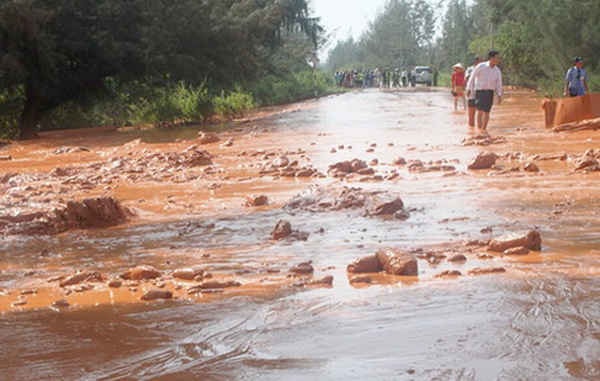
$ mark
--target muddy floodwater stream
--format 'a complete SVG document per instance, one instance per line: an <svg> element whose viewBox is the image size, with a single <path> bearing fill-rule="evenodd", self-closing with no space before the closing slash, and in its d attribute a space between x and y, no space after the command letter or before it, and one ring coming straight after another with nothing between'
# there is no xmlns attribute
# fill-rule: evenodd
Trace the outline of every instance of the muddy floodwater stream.
<svg viewBox="0 0 600 381"><path fill-rule="evenodd" d="M600 157L599 132L554 133L545 129L541 101L533 93L513 90L493 112L488 138L467 127L464 113L453 112L449 93L439 90L381 92L373 90L333 96L287 107L258 119L248 119L218 133L219 141L199 143L198 128L60 131L45 133L41 139L0 148L11 160L0 162L0 206L7 216L0 244L0 380L235 380L600 380L600 171L580 163ZM131 213L126 222L105 228L77 229L67 223L26 225L17 216L55 209L67 201L93 197L112 197ZM321 210L292 207L289 201L316 188L338 190L345 186L402 198L403 218L381 218L365 211L317 205ZM418 276L373 275L353 282L346 265L386 246L414 254L418 260ZM488 252L484 243L505 234L536 230L542 236L542 250L519 256ZM175 269L200 266L206 279L231 283L229 287L194 292L195 280L179 281L170 275ZM162 274L151 282L124 280L120 288L105 285L129 268L141 265L151 266ZM337 177L329 166L356 158L369 164L360 172ZM466 168L482 150L498 154L497 163L489 169L473 170ZM77 271L93 271L98 277L85 284L57 286ZM295 233L287 239L272 240L272 231L279 220L289 221ZM139 300L149 288L172 291L173 299L150 302ZM310 261L315 274L305 277L289 271L294 265ZM266 206L246 206L247 196L267 195ZM333 285L311 281L333 275ZM447 260L454 254L465 254L463 261ZM476 269L503 269L486 275Z"/></svg>

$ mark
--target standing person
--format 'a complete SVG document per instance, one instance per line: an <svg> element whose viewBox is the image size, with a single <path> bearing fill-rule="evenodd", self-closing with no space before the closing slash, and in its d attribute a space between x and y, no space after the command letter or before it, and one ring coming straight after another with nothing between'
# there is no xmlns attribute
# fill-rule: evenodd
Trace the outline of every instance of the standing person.
<svg viewBox="0 0 600 381"><path fill-rule="evenodd" d="M565 77L565 81L564 96L576 97L577 96L582 96L589 92L587 81L587 74L583 66L583 57L575 57L574 62L574 66L570 68L567 72Z"/></svg>
<svg viewBox="0 0 600 381"><path fill-rule="evenodd" d="M492 50L488 54L488 61L481 63L476 67L467 84L467 97L471 96L471 94L475 93L475 103L477 110L477 127L482 130L486 130L489 122L490 113L494 102L494 92L498 97L498 103L501 103L503 94L502 79L502 75L498 66L501 61L499 51Z"/></svg>
<svg viewBox="0 0 600 381"><path fill-rule="evenodd" d="M471 127L475 127L475 118L476 112L475 97L474 93L467 97L468 109L468 125ZM475 57L473 64L466 69L465 76L465 83L467 83L472 75L476 67L481 61L480 57Z"/></svg>
<svg viewBox="0 0 600 381"><path fill-rule="evenodd" d="M458 107L458 102L460 98L462 100L463 110L466 109L465 94L465 71L464 67L461 63L457 63L452 67L453 71L451 78L452 88L452 94L454 98L454 110L457 111Z"/></svg>

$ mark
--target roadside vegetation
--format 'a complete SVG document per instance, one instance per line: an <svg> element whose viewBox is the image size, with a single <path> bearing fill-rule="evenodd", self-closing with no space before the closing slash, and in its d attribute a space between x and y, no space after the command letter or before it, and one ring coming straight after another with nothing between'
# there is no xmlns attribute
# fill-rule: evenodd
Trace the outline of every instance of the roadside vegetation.
<svg viewBox="0 0 600 381"><path fill-rule="evenodd" d="M342 41L332 50L328 60L329 71L378 67L384 69L407 68L417 65L431 65L439 74L439 85L447 85L452 65L459 62L469 66L475 56L485 57L488 51L493 48L501 52L503 59L502 68L506 83L537 89L545 95L560 96L564 86L562 81L575 56L583 56L590 79L591 91L600 91L600 9L597 0L477 0L470 2L463 0L451 0L444 2L445 10L440 20L430 2L423 0L390 0L382 12L359 39ZM441 26L441 35L437 38L434 32L436 25Z"/></svg>
<svg viewBox="0 0 600 381"><path fill-rule="evenodd" d="M267 0L258 2L210 0L155 1L135 0L125 2L116 0L72 1L68 0L21 0L1 3L0 9L0 136L28 138L40 130L112 125L165 124L201 122L216 114L225 118L236 117L255 107L283 103L325 94L333 88L333 81L313 68L312 59L322 39L323 31L318 20L310 16L307 0Z"/></svg>

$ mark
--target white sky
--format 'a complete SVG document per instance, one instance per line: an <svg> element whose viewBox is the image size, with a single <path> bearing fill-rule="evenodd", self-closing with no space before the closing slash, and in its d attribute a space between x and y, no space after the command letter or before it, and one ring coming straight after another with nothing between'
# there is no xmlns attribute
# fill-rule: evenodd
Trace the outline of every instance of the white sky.
<svg viewBox="0 0 600 381"><path fill-rule="evenodd" d="M326 59L326 52L334 46L336 41L345 39L351 35L356 39L366 30L369 24L383 8L387 0L311 0L313 13L317 17L321 17L321 22L330 38L328 46L325 46L321 53L322 59Z"/></svg>
<svg viewBox="0 0 600 381"><path fill-rule="evenodd" d="M383 10L387 0L310 0L313 15L321 18L321 22L324 27L329 38L329 43L321 49L320 56L321 61L326 60L328 51L333 48L338 40L345 39L351 35L356 39L367 29L370 22L375 18L377 14ZM442 15L444 11L446 1L442 0L428 0L437 11L438 17ZM472 4L473 0L468 0L467 3Z"/></svg>

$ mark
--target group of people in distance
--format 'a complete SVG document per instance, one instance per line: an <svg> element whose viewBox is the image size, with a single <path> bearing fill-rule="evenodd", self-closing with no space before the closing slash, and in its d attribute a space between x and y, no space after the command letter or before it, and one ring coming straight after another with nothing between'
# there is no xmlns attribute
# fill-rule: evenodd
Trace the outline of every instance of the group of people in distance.
<svg viewBox="0 0 600 381"><path fill-rule="evenodd" d="M397 68L393 70L381 70L377 68L373 70L361 70L339 71L335 72L334 77L337 86L348 88L396 88L407 87L410 85L414 86L414 81L411 72L408 70L401 70Z"/></svg>
<svg viewBox="0 0 600 381"><path fill-rule="evenodd" d="M463 110L467 105L468 111L468 123L471 128L476 126L481 130L487 130L490 114L496 94L498 104L502 103L503 91L502 74L498 66L501 60L499 51L492 50L488 54L488 61L481 62L480 57L475 58L473 64L466 69L459 63L453 66L453 71L451 79L455 110L457 110L459 99L463 104ZM565 76L564 96L576 97L585 95L589 91L587 74L583 66L583 57L575 57L574 66L569 69Z"/></svg>

